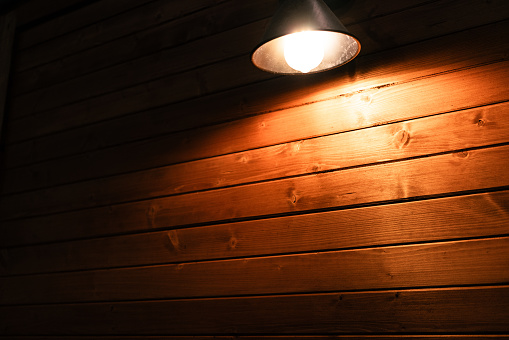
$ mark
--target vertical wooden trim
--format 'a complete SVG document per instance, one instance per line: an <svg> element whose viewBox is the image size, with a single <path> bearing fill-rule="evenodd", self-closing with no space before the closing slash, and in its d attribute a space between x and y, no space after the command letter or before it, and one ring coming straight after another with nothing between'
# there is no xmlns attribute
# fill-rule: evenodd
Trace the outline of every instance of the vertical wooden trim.
<svg viewBox="0 0 509 340"><path fill-rule="evenodd" d="M1 136L5 110L6 98L8 86L9 74L11 63L11 57L15 31L16 19L15 12L11 10L11 12L0 17L0 138Z"/></svg>

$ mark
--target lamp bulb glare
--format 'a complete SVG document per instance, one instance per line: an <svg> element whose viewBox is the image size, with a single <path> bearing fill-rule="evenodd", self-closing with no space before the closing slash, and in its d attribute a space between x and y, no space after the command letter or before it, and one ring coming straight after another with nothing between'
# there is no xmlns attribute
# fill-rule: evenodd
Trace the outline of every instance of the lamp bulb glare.
<svg viewBox="0 0 509 340"><path fill-rule="evenodd" d="M285 36L284 45L284 56L288 65L292 68L303 73L308 73L319 65L322 61L324 57L324 45L323 32L317 31L305 31L291 34Z"/></svg>

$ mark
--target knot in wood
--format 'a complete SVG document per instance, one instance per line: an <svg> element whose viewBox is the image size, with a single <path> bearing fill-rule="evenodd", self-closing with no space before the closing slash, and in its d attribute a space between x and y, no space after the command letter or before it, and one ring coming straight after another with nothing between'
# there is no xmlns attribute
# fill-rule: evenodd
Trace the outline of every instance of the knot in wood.
<svg viewBox="0 0 509 340"><path fill-rule="evenodd" d="M175 250L173 251L179 252L185 249L187 247L186 246L181 244L179 240L178 235L176 230L171 230L169 231L168 231L167 235L170 242L170 249Z"/></svg>
<svg viewBox="0 0 509 340"><path fill-rule="evenodd" d="M398 131L394 137L394 144L395 144L397 148L401 149L405 147L409 144L410 140L410 133L403 129L399 131Z"/></svg>
<svg viewBox="0 0 509 340"><path fill-rule="evenodd" d="M317 172L321 170L321 166L317 164L313 164L315 165L311 165L310 169L307 171L312 172Z"/></svg>
<svg viewBox="0 0 509 340"><path fill-rule="evenodd" d="M234 236L232 236L229 241L228 245L229 249L233 250L234 249L236 248L238 241Z"/></svg>
<svg viewBox="0 0 509 340"><path fill-rule="evenodd" d="M458 152L454 153L454 156L458 158L467 158L469 156L469 152L467 151L460 151L462 152Z"/></svg>
<svg viewBox="0 0 509 340"><path fill-rule="evenodd" d="M334 298L333 297L332 303L337 307L339 307L341 305L343 298L343 296L341 295L339 295Z"/></svg>
<svg viewBox="0 0 509 340"><path fill-rule="evenodd" d="M292 207L296 205L299 199L297 192L294 187L290 187L289 189L288 187L287 193L288 201L290 205Z"/></svg>
<svg viewBox="0 0 509 340"><path fill-rule="evenodd" d="M292 156L296 154L300 151L301 147L302 141L298 141L300 142L297 142L289 144L288 145L285 151L286 154Z"/></svg>
<svg viewBox="0 0 509 340"><path fill-rule="evenodd" d="M249 162L249 160L248 156L244 155L242 155L239 160L239 162L240 162L245 164Z"/></svg>

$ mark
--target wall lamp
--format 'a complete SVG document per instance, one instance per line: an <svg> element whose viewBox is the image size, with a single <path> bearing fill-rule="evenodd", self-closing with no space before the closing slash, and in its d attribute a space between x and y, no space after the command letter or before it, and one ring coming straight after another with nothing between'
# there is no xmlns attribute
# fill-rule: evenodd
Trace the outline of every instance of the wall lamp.
<svg viewBox="0 0 509 340"><path fill-rule="evenodd" d="M274 73L291 75L313 73L324 71L343 65L355 58L360 52L360 41L352 35L348 31L323 0L282 0L260 43L252 53L251 58L254 65L265 71Z"/></svg>

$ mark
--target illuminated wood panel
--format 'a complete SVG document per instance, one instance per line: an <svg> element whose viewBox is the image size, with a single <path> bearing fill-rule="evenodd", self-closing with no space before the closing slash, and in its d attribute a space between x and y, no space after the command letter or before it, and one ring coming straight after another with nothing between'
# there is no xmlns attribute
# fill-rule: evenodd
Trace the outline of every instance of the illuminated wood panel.
<svg viewBox="0 0 509 340"><path fill-rule="evenodd" d="M1 200L6 217L18 207L22 207L25 213L30 213L25 203L29 201L36 204L40 212L49 213L57 210L71 210L101 205L126 202L151 197L158 197L301 175L348 168L430 155L464 149L500 144L507 140L509 128L508 104L504 103L477 109L454 112L443 116L434 116L405 122L300 141L174 165L97 180L92 180L25 193L11 195ZM46 183L33 177L22 178L25 173L16 169L6 174L7 182L4 191L13 190L34 189L28 184L39 185L50 185L59 183ZM90 175L90 168L83 167L83 173L77 171L69 174L74 181ZM208 148L197 146L186 150L186 154L192 158L193 151L197 152L196 158ZM38 167L40 173L52 171L51 163L46 163L44 168ZM135 158L126 158L126 163L120 163L127 170ZM214 148L212 141L208 146ZM107 165L98 163L98 167ZM21 181L25 186L17 185ZM369 145L363 142L369 140ZM235 134L232 128L231 135Z"/></svg>
<svg viewBox="0 0 509 340"><path fill-rule="evenodd" d="M65 271L69 270L120 267L153 264L189 262L210 259L220 259L337 249L343 249L406 243L414 243L466 238L484 237L507 234L509 226L507 222L509 194L506 190L487 194L477 194L318 213L222 224L200 227L118 236L95 238L70 242L46 244L4 249L5 266L0 267L3 274L18 274ZM69 228L53 226L50 233L43 219L37 224L12 223L10 231L3 228L0 239L2 246L58 241L68 238L100 236L106 230Z"/></svg>
<svg viewBox="0 0 509 340"><path fill-rule="evenodd" d="M88 215L106 224L121 225L133 222L146 228L161 228L234 219L239 219L288 213L311 211L326 208L336 208L363 204L446 194L450 192L462 192L509 186L509 173L505 171L509 164L509 145L492 148L458 152L398 162L317 174L238 186L171 196L118 205L112 210L106 206L74 213L75 217L82 216L84 221ZM13 219L51 212L59 209L60 205L48 207L43 205L37 210L30 210L5 199L2 203L1 211L4 219ZM53 228L59 219L57 214Z"/></svg>
<svg viewBox="0 0 509 340"><path fill-rule="evenodd" d="M280 339L415 339L509 339L509 118L508 61L509 1L486 1L368 0L347 2L337 14L363 44L362 54L346 67L307 77L283 77L261 72L248 59L277 5L277 0L117 1L52 1L28 0L18 6L11 79L8 84L0 167L0 339Z"/></svg>
<svg viewBox="0 0 509 340"><path fill-rule="evenodd" d="M260 92L263 88L251 87L249 92L252 99L248 100L242 90L226 95L217 94L215 100L206 102L198 101L172 106L168 109L150 112L151 119L147 121L145 112L119 120L113 120L97 126L88 126L68 133L53 134L48 137L13 145L7 151L9 156L20 158L23 164L33 161L41 161L48 158L65 156L74 153L78 145L83 152L138 138L142 138L155 133L159 134L178 131L213 121L218 112L221 118L231 110L224 104L237 100L245 102L246 107L241 110L251 114L266 111L272 106L277 105L280 110L294 106L302 95L296 88L285 94L284 103L264 103L254 98L268 98L268 93ZM501 33L494 36L488 42L483 38L493 30L503 32L507 30L507 24L496 24L489 29L485 28L447 36L439 42L429 41L419 45L419 49L407 48L405 53L412 53L412 64L405 60L386 64L377 59L361 57L357 68L359 76L354 83L335 82L314 87L313 96L306 97L305 101L309 103L326 101L341 95L345 96L364 87L364 96L372 96L377 90L377 86L385 86L389 84L396 84L425 76L429 76L451 68L463 68L503 60L505 36ZM13 130L11 137L22 138L28 134L44 133L43 129L53 124L64 125L69 118L76 122L76 115L53 118L46 114L40 117L36 115L11 123ZM173 111L199 112L199 120L182 121L183 117L176 121ZM281 82L284 78L279 78L270 88L272 92L281 92L281 88L287 89L291 84ZM472 48L479 52L475 55L467 53L461 41L468 37ZM391 60L397 58L403 51L388 51L385 56ZM477 84L474 79L469 84L476 84L479 91L484 91L485 82ZM440 67L435 67L437 58L443 58ZM20 160L10 159L11 165L20 164ZM373 63L379 63L376 72L368 70L373 70ZM441 91L449 91L454 85ZM370 107L364 103L365 108Z"/></svg>
<svg viewBox="0 0 509 340"><path fill-rule="evenodd" d="M206 50L208 58L212 58L216 63L206 64L202 68L179 72L162 78L161 67L152 72L160 72L151 77L157 79L145 83L123 88L119 91L112 92L111 88L106 94L96 95L85 102L66 102L70 105L48 107L46 102L54 100L66 101L68 96L62 96L59 91L52 92L54 87L49 87L33 100L20 100L18 105L12 113L13 119L28 116L38 112L47 120L60 119L72 111L74 115L95 122L105 119L169 104L183 100L195 98L274 77L272 75L260 72L250 63L248 54L263 32L264 25L258 25L256 31L253 23L237 28L248 31L235 33L231 30L226 32L227 36L213 35L205 42L196 41L181 46L182 51L169 52L172 59L183 58L184 62L190 62L185 56L192 56L192 60L205 57L199 51ZM434 11L444 11L451 15L450 20L456 17L455 12L443 7L448 3L433 2L431 7L419 11L413 21L418 20L419 36L414 36L407 41L402 41L401 45L407 44L433 37L429 28L437 20ZM409 18L404 12L386 15L391 22L401 22L401 26L387 25L395 30L388 33L388 35L397 35L402 27L407 27ZM505 6L500 0L489 7L494 18L486 17L487 23L504 19L503 12L499 7ZM134 72L132 64L128 64L124 72L116 73L107 83L115 84L118 77L127 77ZM371 53L399 46L387 41L387 45L378 45L371 48L365 47L362 53ZM450 27L448 33L452 33L476 26L470 22L457 21L458 27ZM107 86L93 81L86 83L90 91L94 93L96 86ZM75 90L73 96L87 95L88 91ZM469 7L469 14L477 17L476 7ZM364 23L366 29L373 23L369 20ZM132 51L125 51L123 55L129 55ZM244 52L236 49L243 46ZM99 55L110 55L106 52ZM151 65L155 62L146 61ZM357 30L362 34L362 28ZM121 80L121 86L126 84ZM64 84L62 90L67 90Z"/></svg>

